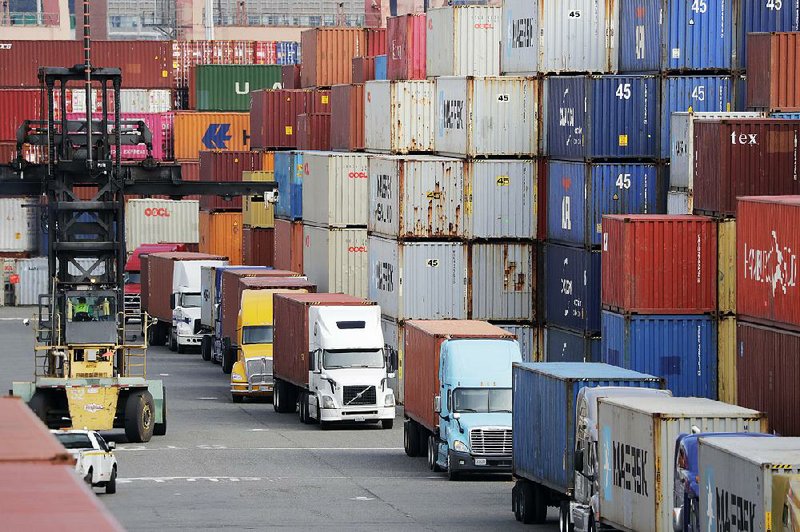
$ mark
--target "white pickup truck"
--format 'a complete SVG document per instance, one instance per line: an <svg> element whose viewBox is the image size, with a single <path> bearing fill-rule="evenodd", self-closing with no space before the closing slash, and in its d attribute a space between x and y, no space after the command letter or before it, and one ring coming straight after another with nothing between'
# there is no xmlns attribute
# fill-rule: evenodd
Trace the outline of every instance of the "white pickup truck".
<svg viewBox="0 0 800 532"><path fill-rule="evenodd" d="M76 472L92 487L104 487L107 494L116 494L117 461L113 451L115 447L115 442L106 442L98 432L87 430L52 430L52 432L62 444L76 459Z"/></svg>

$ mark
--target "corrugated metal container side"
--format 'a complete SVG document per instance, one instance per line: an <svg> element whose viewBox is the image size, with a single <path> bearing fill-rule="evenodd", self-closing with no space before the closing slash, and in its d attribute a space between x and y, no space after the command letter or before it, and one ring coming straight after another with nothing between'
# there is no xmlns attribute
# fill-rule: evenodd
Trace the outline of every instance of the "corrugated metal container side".
<svg viewBox="0 0 800 532"><path fill-rule="evenodd" d="M369 56L375 56L385 54L387 53L387 28L367 28L365 30L366 52L362 55Z"/></svg>
<svg viewBox="0 0 800 532"><path fill-rule="evenodd" d="M644 314L699 314L717 311L717 229L714 219L697 216L612 215L603 217L602 276L602 304L609 308Z"/></svg>
<svg viewBox="0 0 800 532"><path fill-rule="evenodd" d="M375 79L375 57L354 57L352 60L352 83L362 84Z"/></svg>
<svg viewBox="0 0 800 532"><path fill-rule="evenodd" d="M537 258L536 245L532 243L501 242L475 243L470 246L470 261L469 310L471 319L515 321L535 321L537 304Z"/></svg>
<svg viewBox="0 0 800 532"><path fill-rule="evenodd" d="M465 235L464 176L464 164L462 160L428 156L369 156L369 207L368 228L371 233L393 238L436 238L459 237Z"/></svg>
<svg viewBox="0 0 800 532"><path fill-rule="evenodd" d="M426 58L426 73L427 77L450 76L498 76L500 72L499 57L501 11L500 7L478 6L453 6L428 10L427 15Z"/></svg>
<svg viewBox="0 0 800 532"><path fill-rule="evenodd" d="M600 335L588 335L574 331L548 325L545 329L545 355L544 360L548 362L600 362L601 340Z"/></svg>
<svg viewBox="0 0 800 532"><path fill-rule="evenodd" d="M427 18L424 12L387 18L387 79L392 80L426 80L426 37L427 33L426 26Z"/></svg>
<svg viewBox="0 0 800 532"><path fill-rule="evenodd" d="M736 351L737 337L737 320L735 316L719 317L717 324L717 356L718 378L718 400L732 404L738 404L737 397L737 355Z"/></svg>
<svg viewBox="0 0 800 532"><path fill-rule="evenodd" d="M508 323L493 323L502 329L515 335L520 346L523 362L536 362L544 360L544 350L543 329L535 325Z"/></svg>
<svg viewBox="0 0 800 532"><path fill-rule="evenodd" d="M37 90L15 90L0 90L0 141L16 141L16 135L18 127L26 120L32 120L39 119L42 111L47 112L42 106L41 91Z"/></svg>
<svg viewBox="0 0 800 532"><path fill-rule="evenodd" d="M192 69L190 79L190 107L199 111L250 111L251 91L262 89L281 89L281 67L276 65L198 65Z"/></svg>
<svg viewBox="0 0 800 532"><path fill-rule="evenodd" d="M397 153L430 152L434 150L435 128L435 81L406 81L400 82L372 81L365 83L365 144L368 151Z"/></svg>
<svg viewBox="0 0 800 532"><path fill-rule="evenodd" d="M320 291L345 293L358 297L366 297L369 283L367 229L318 227L304 224L303 229L304 246L303 251L303 260L304 270L309 279L317 283Z"/></svg>
<svg viewBox="0 0 800 532"><path fill-rule="evenodd" d="M0 252L28 252L37 250L37 238L39 231L39 226L36 209L25 207L25 205L39 205L39 200L35 197L2 197L0 201L0 224L2 228L0 232Z"/></svg>
<svg viewBox="0 0 800 532"><path fill-rule="evenodd" d="M469 235L473 238L483 239L496 238L533 239L537 238L539 201L537 201L540 177L536 161L526 160L470 160L465 162L466 180L466 214Z"/></svg>
<svg viewBox="0 0 800 532"><path fill-rule="evenodd" d="M457 242L401 242L370 235L368 244L369 288L369 299L377 301L385 315L399 320L414 319L465 319L467 315L467 267L468 261L467 246Z"/></svg>
<svg viewBox="0 0 800 532"><path fill-rule="evenodd" d="M666 200L667 186L663 168L653 164L635 163L605 164L549 161L549 171L547 240L588 247L599 247L602 242L602 216L609 214L662 214L666 212Z"/></svg>
<svg viewBox="0 0 800 532"><path fill-rule="evenodd" d="M36 257L27 259L19 259L16 263L16 272L19 278L19 282L14 287L16 298L16 305L21 306L27 306L38 305L39 301L39 295L48 293L48 282L49 278L48 263L48 257Z"/></svg>
<svg viewBox="0 0 800 532"><path fill-rule="evenodd" d="M718 311L724 315L736 314L736 271L737 265L736 252L736 222L733 218L725 220L719 220L717 229L718 239L717 251L718 249L717 272L718 278L717 287Z"/></svg>
<svg viewBox="0 0 800 532"><path fill-rule="evenodd" d="M173 146L174 142L173 127L173 117L171 113L120 113L121 121L129 123L121 125L124 129L131 130L131 122L144 122L151 134L152 151L148 154L147 148L144 143L133 145L123 145L120 152L122 160L144 160L149 155L157 161L172 159ZM86 113L67 113L67 119L85 122L86 118ZM108 114L109 128L113 127L114 113ZM91 119L98 122L102 120L102 114L94 114ZM116 153L116 148L112 146L112 153Z"/></svg>
<svg viewBox="0 0 800 532"><path fill-rule="evenodd" d="M435 151L440 154L460 157L491 156L534 156L538 154L539 136L539 81L531 78L511 77L489 77L479 78L457 77L441 77L436 79L436 128Z"/></svg>
<svg viewBox="0 0 800 532"><path fill-rule="evenodd" d="M331 96L330 143L332 150L355 151L364 150L364 122L365 118L364 107L364 84L354 84L352 85L339 85L332 87Z"/></svg>
<svg viewBox="0 0 800 532"><path fill-rule="evenodd" d="M747 74L759 83L747 83L747 107L771 111L794 112L800 111L800 83L797 78L797 73L800 68L800 33L765 33L748 35L747 39L749 50L747 61Z"/></svg>
<svg viewBox="0 0 800 532"><path fill-rule="evenodd" d="M653 158L657 156L659 130L657 118L659 99L659 84L656 76L582 76L578 77L552 77L547 79L547 123L546 127L548 154L555 158L575 160L619 158Z"/></svg>
<svg viewBox="0 0 800 532"><path fill-rule="evenodd" d="M368 158L365 154L328 152L314 152L308 151L304 153L303 204L304 222L335 227L355 226L366 227L368 218L369 185L368 172Z"/></svg>
<svg viewBox="0 0 800 532"><path fill-rule="evenodd" d="M258 228L274 228L275 218L275 208L274 204L264 201L253 201L252 196L242 196L242 203L243 224L247 227ZM274 182L274 172L270 171L246 171L242 173L242 181L263 181Z"/></svg>
<svg viewBox="0 0 800 532"><path fill-rule="evenodd" d="M297 115L305 112L308 98L308 91L299 89L276 91L272 90L254 91L252 95L250 114L250 118L252 125L252 137L251 141L254 148L297 148L296 130L297 126Z"/></svg>
<svg viewBox="0 0 800 532"><path fill-rule="evenodd" d="M231 265L242 265L242 212L220 212L212 213L204 211L199 212L199 249L201 253L206 253L223 255L228 257Z"/></svg>
<svg viewBox="0 0 800 532"><path fill-rule="evenodd" d="M633 0L623 0L619 2L619 21L618 25L619 41L619 72L657 72L662 70L662 36L665 1Z"/></svg>
<svg viewBox="0 0 800 532"><path fill-rule="evenodd" d="M736 223L737 269L736 287L737 291L736 308L741 318L750 321L759 320L785 328L800 329L800 295L798 291L798 251L800 247L800 196L783 197L740 198Z"/></svg>
<svg viewBox="0 0 800 532"><path fill-rule="evenodd" d="M261 170L264 166L265 155L261 152L247 151L230 151L226 152L214 151L202 151L200 155L200 181L242 181L242 173L246 171ZM200 198L200 208L209 211L241 211L242 207L241 197L226 199L220 196L204 195Z"/></svg>
<svg viewBox="0 0 800 532"><path fill-rule="evenodd" d="M275 219L275 252L273 264L277 268L301 273L304 272L303 267L303 227L302 222L295 222L279 219Z"/></svg>
<svg viewBox="0 0 800 532"><path fill-rule="evenodd" d="M125 209L125 230L126 248L131 252L144 243L199 243L199 202L195 200L137 199L131 199L126 202Z"/></svg>
<svg viewBox="0 0 800 532"><path fill-rule="evenodd" d="M244 226L242 234L242 260L244 265L261 266L274 266L275 247L274 229L270 228L256 228Z"/></svg>
<svg viewBox="0 0 800 532"><path fill-rule="evenodd" d="M375 80L387 80L387 55L379 55L374 57Z"/></svg>
<svg viewBox="0 0 800 532"><path fill-rule="evenodd" d="M796 0L783 0L779 2L739 2L739 15L736 23L737 31L737 67L740 69L747 66L748 51L747 51L748 39L747 35L751 33L794 32L800 30L800 3Z"/></svg>
<svg viewBox="0 0 800 532"><path fill-rule="evenodd" d="M685 189L676 189L670 188L670 189L667 195L667 215L688 215L693 213L693 193Z"/></svg>
<svg viewBox="0 0 800 532"><path fill-rule="evenodd" d="M303 152L297 151L289 151L287 152L275 152L274 158L275 164L275 179L278 184L279 194L276 206L276 216L290 220L302 220L302 184L304 173Z"/></svg>
<svg viewBox="0 0 800 532"><path fill-rule="evenodd" d="M677 396L692 396L716 399L718 394L717 347L718 333L716 320L712 316L689 315L625 315L603 310L602 319L601 361L617 366L653 374L666 379L667 387Z"/></svg>
<svg viewBox="0 0 800 532"><path fill-rule="evenodd" d="M217 113L185 111L175 112L174 121L174 154L176 159L198 159L202 150L234 151L249 150L250 126L250 115L246 113Z"/></svg>
<svg viewBox="0 0 800 532"><path fill-rule="evenodd" d="M794 120L800 120L800 113L769 113L769 118L783 119Z"/></svg>
<svg viewBox="0 0 800 532"><path fill-rule="evenodd" d="M600 331L600 315L601 257L599 252L549 243L544 248L544 270L543 275L545 291L545 322L549 325L554 325L586 333L593 334Z"/></svg>
<svg viewBox="0 0 800 532"><path fill-rule="evenodd" d="M737 398L740 405L765 412L770 419L770 428L782 436L800 436L800 418L796 406L800 400L800 389L796 384L800 378L800 334L745 322L740 320L737 325L737 356L736 360L737 372Z"/></svg>
<svg viewBox="0 0 800 532"><path fill-rule="evenodd" d="M198 64L254 64L256 59L253 41L241 40L179 40L172 41L173 55L173 63L175 67L176 87L180 88L188 85L189 73L192 67Z"/></svg>
<svg viewBox="0 0 800 532"><path fill-rule="evenodd" d="M663 388L662 380L656 377L599 363L578 364L574 363L525 363L513 365L513 385L512 424L517 429L513 431L513 475L547 485L557 491L565 494L573 487L574 477L575 419L577 398L581 388L606 386L625 387Z"/></svg>
<svg viewBox="0 0 800 532"><path fill-rule="evenodd" d="M113 113L118 106L121 113L158 113L172 111L173 95L170 89L121 89L120 94L121 105L117 106L113 91L107 92L107 113ZM85 89L68 88L66 92L66 112L86 112ZM92 89L91 104L93 113L100 112L102 108L102 90ZM54 117L60 120L61 98L60 91L54 91Z"/></svg>
<svg viewBox="0 0 800 532"><path fill-rule="evenodd" d="M301 82L303 87L324 87L339 84L348 84L352 82L352 58L364 55L366 46L364 29L326 28L307 29L301 33L301 44L303 51L303 67L301 71Z"/></svg>
<svg viewBox="0 0 800 532"><path fill-rule="evenodd" d="M800 121L769 119L740 119L719 121L696 121L695 126L695 145L694 208L700 212L726 216L736 215L736 197L800 194Z"/></svg>
<svg viewBox="0 0 800 532"><path fill-rule="evenodd" d="M395 399L399 404L403 404L404 400L404 380L403 376L404 368L404 324L392 318L385 316L381 316L381 327L385 343L389 348L397 353L398 366L396 372L396 377L389 379L390 387L395 391Z"/></svg>
<svg viewBox="0 0 800 532"><path fill-rule="evenodd" d="M664 40L662 65L664 70L675 71L710 70L729 70L733 68L735 55L734 38L734 2L727 0L706 0L702 5L684 2L679 0L670 0L667 4L667 11L664 17L667 27L663 30Z"/></svg>
<svg viewBox="0 0 800 532"><path fill-rule="evenodd" d="M330 141L331 127L331 114L327 113L306 113L297 115L297 148L303 150L307 150L326 151L331 149Z"/></svg>
<svg viewBox="0 0 800 532"><path fill-rule="evenodd" d="M293 64L291 65L283 65L281 68L281 81L282 89L301 89L301 65L297 64Z"/></svg>

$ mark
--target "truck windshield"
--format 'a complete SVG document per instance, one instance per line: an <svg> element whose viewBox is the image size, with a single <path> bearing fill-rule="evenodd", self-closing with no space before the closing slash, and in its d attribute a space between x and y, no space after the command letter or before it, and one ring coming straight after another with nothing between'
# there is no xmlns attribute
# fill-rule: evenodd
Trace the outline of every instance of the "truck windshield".
<svg viewBox="0 0 800 532"><path fill-rule="evenodd" d="M141 276L140 272L125 272L124 277L124 282L127 284L141 284Z"/></svg>
<svg viewBox="0 0 800 532"><path fill-rule="evenodd" d="M182 307L186 308L190 308L194 307L197 308L201 306L202 302L201 295L198 293L184 293L181 299L182 303Z"/></svg>
<svg viewBox="0 0 800 532"><path fill-rule="evenodd" d="M356 367L363 368L381 368L384 366L383 353L381 349L375 350L325 350L323 354L323 366L327 369L335 369Z"/></svg>
<svg viewBox="0 0 800 532"><path fill-rule="evenodd" d="M269 325L265 325L263 326L244 326L242 332L242 342L244 345L251 344L256 344L273 343L273 327Z"/></svg>
<svg viewBox="0 0 800 532"><path fill-rule="evenodd" d="M483 413L494 412L512 412L512 390L509 388L495 389L483 388L474 389L464 388L458 388L453 393L453 403L452 412L468 412Z"/></svg>

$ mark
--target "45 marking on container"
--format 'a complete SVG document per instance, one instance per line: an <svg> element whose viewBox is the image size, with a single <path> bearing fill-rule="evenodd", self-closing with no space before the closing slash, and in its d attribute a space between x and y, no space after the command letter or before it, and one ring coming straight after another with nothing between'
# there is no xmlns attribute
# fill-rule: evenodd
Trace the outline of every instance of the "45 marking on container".
<svg viewBox="0 0 800 532"><path fill-rule="evenodd" d="M631 99L632 95L631 83L620 83L615 93L618 99L623 100L627 100Z"/></svg>
<svg viewBox="0 0 800 532"><path fill-rule="evenodd" d="M620 189L626 189L624 190L630 189L631 185L631 173L620 173L617 178L616 183L616 187Z"/></svg>
<svg viewBox="0 0 800 532"><path fill-rule="evenodd" d="M497 176L496 181L497 186L502 187L506 187L510 185L510 177L505 175L500 175L502 176Z"/></svg>
<svg viewBox="0 0 800 532"><path fill-rule="evenodd" d="M439 267L440 263L439 259L427 259L426 262L426 266L430 268L435 268Z"/></svg>
<svg viewBox="0 0 800 532"><path fill-rule="evenodd" d="M498 94L497 99L497 101L502 103L506 103L510 101L510 95L506 93L502 93L504 94Z"/></svg>
<svg viewBox="0 0 800 532"><path fill-rule="evenodd" d="M767 0L766 5L767 9L775 11L780 11L782 8L782 0Z"/></svg>
<svg viewBox="0 0 800 532"><path fill-rule="evenodd" d="M699 14L705 14L708 10L708 5L707 0L693 0L691 7L692 12Z"/></svg>

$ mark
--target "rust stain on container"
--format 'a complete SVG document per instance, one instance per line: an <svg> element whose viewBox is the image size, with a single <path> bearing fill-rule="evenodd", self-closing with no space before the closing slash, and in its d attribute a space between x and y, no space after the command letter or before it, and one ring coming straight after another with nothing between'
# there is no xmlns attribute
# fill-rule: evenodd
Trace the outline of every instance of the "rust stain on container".
<svg viewBox="0 0 800 532"><path fill-rule="evenodd" d="M352 58L364 55L366 42L364 29L324 28L316 28L303 31L301 35L301 43L303 58L303 67L301 71L301 82L303 87L328 87L338 84L348 84L352 82Z"/></svg>
<svg viewBox="0 0 800 532"><path fill-rule="evenodd" d="M747 75L751 81L747 85L747 108L760 109L770 111L795 112L800 111L800 60L800 32L779 32L777 33L752 33L747 35Z"/></svg>
<svg viewBox="0 0 800 532"><path fill-rule="evenodd" d="M350 85L335 85L331 91L331 146L332 150L355 151L364 150L364 84L352 84Z"/></svg>

